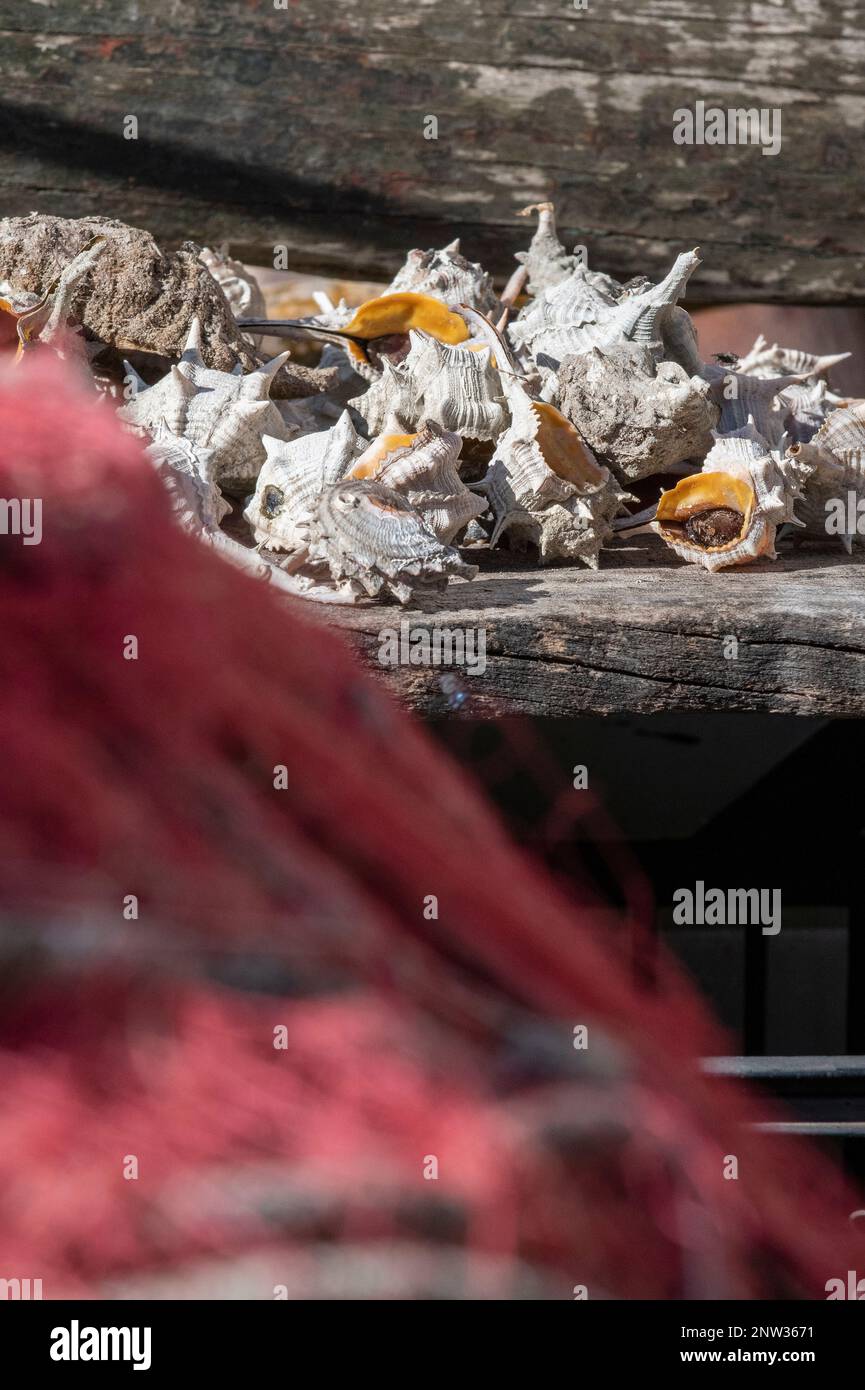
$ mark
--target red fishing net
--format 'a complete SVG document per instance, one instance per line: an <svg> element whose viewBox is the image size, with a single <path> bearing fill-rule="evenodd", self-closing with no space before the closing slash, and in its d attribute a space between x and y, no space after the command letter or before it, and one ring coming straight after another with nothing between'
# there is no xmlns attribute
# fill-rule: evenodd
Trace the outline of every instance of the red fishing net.
<svg viewBox="0 0 865 1390"><path fill-rule="evenodd" d="M0 380L0 497L42 499L42 543L2 537L0 584L0 1278L42 1278L44 1295L211 1297L824 1297L824 1282L852 1268L848 1214L860 1204L824 1160L792 1141L752 1129L758 1106L731 1083L701 1074L697 1059L730 1049L671 962L646 956L644 888L632 883L618 929L586 888L577 905L510 842L477 788L390 699L315 612L244 575L173 524L167 494L139 445L56 364L27 361Z"/></svg>

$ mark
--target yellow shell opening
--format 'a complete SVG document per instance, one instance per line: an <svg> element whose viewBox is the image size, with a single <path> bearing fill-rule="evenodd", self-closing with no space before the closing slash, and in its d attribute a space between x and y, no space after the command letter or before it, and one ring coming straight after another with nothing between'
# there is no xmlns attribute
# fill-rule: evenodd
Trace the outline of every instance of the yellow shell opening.
<svg viewBox="0 0 865 1390"><path fill-rule="evenodd" d="M656 521L682 524L701 513L719 508L727 508L742 513L744 520L740 536L726 545L714 548L722 551L736 544L749 526L756 498L752 488L743 480L719 470L683 478L674 488L662 493L657 507Z"/></svg>
<svg viewBox="0 0 865 1390"><path fill-rule="evenodd" d="M531 408L540 421L536 439L546 463L558 477L580 486L599 486L603 481L605 474L592 458L578 431L556 408L546 403L533 402Z"/></svg>
<svg viewBox="0 0 865 1390"><path fill-rule="evenodd" d="M398 449L410 447L417 438L417 434L384 434L377 437L361 455L347 474L348 478L373 478L380 466L387 457Z"/></svg>
<svg viewBox="0 0 865 1390"><path fill-rule="evenodd" d="M375 298L359 306L344 331L357 337L368 340L406 332L413 328L423 330L440 341L451 345L463 342L470 336L467 325L460 316L450 311L444 303L430 296L412 292L402 292Z"/></svg>

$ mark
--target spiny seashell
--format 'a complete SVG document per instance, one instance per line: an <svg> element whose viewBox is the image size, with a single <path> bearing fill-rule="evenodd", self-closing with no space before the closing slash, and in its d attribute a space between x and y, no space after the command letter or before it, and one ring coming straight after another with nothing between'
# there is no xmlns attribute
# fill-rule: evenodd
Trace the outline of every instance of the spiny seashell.
<svg viewBox="0 0 865 1390"><path fill-rule="evenodd" d="M401 360L408 352L410 329L421 330L444 343L455 344L463 342L468 336L465 323L440 300L432 296L408 291L376 297L364 303L340 327L322 326L321 316L293 319L271 319L245 318L239 321L245 329L283 336L314 336L343 345L354 368L369 379L371 375L370 368L377 374L387 362Z"/></svg>
<svg viewBox="0 0 865 1390"><path fill-rule="evenodd" d="M348 402L364 421L371 436L380 435L394 418L405 431L412 432L423 419L431 420L464 438L483 440L496 439L507 423L508 416L499 374L492 365L492 349L486 344L446 344L428 335L413 330L410 334L410 351L401 363L386 363L381 377L362 395Z"/></svg>
<svg viewBox="0 0 865 1390"><path fill-rule="evenodd" d="M381 434L359 457L347 475L352 478L370 478L398 492L413 506L436 537L445 544L451 544L468 523L486 510L486 504L466 487L459 475L458 460L462 444L461 436L443 429L433 421L424 421L416 434L399 433L396 429Z"/></svg>
<svg viewBox="0 0 865 1390"><path fill-rule="evenodd" d="M627 498L607 468L599 464L573 425L552 405L532 400L520 383L508 376L507 389L513 422L499 441L485 478L475 487L486 497L496 523L490 541L494 547L505 533L524 545L531 544L538 547L541 563L558 558L582 559L590 568L597 568L599 550L612 533L610 523Z"/></svg>
<svg viewBox="0 0 865 1390"><path fill-rule="evenodd" d="M762 557L776 558L774 546L777 527L787 522L799 524L793 510L811 468L791 460L778 460L751 423L732 434L718 435L700 473L685 477L672 489L661 493L653 528L677 555L710 571L750 563Z"/></svg>
<svg viewBox="0 0 865 1390"><path fill-rule="evenodd" d="M220 529L220 522L231 509L212 479L212 460L207 449L198 449L189 441L163 429L146 451L157 468L171 497L175 516L181 526L217 552L220 556L257 579L291 595L325 602L344 601L337 591L306 575L293 573L271 554L248 548Z"/></svg>
<svg viewBox="0 0 865 1390"><path fill-rule="evenodd" d="M618 300L592 285L583 267L577 267L567 278L546 289L524 307L508 329L508 339L517 350L526 349L533 352L536 342L542 346L555 340L560 330L577 329L586 324L596 324L601 316L614 306Z"/></svg>
<svg viewBox="0 0 865 1390"><path fill-rule="evenodd" d="M700 462L712 446L712 430L718 423L719 411L709 398L709 385L699 376L690 377L676 362L662 362L656 366L649 349L629 342L566 358L557 373L556 403L599 457L611 466L621 480L635 480L656 473L673 470L686 461Z"/></svg>
<svg viewBox="0 0 865 1390"><path fill-rule="evenodd" d="M808 535L823 538L836 534L849 555L854 540L862 543L863 538L858 531L858 505L865 497L865 401L854 405L832 411L810 441L794 444L787 451L788 458L810 466L813 470L805 486L804 496L799 511ZM856 505L852 516L849 505L849 493L854 494ZM827 524L831 517L837 529L831 533Z"/></svg>
<svg viewBox="0 0 865 1390"><path fill-rule="evenodd" d="M528 273L528 291L533 296L538 296L560 284L576 272L586 278L590 286L615 301L622 288L612 277L585 269L581 256L568 254L557 236L554 203L543 202L522 208L517 215L527 216L538 212L538 224L527 252L517 252L515 258L524 265Z"/></svg>
<svg viewBox="0 0 865 1390"><path fill-rule="evenodd" d="M367 478L342 481L324 492L317 501L306 524L309 565L325 564L332 580L350 596L375 598L389 594L406 604L416 592L443 588L450 577L474 578L478 567L464 563L457 549L441 544L408 501L395 491Z"/></svg>
<svg viewBox="0 0 865 1390"><path fill-rule="evenodd" d="M262 441L266 456L258 477L254 493L244 512L258 544L291 553L303 547L305 540L298 530L298 523L307 516L322 493L345 476L363 448L348 412L344 412L337 424L328 430L306 435L291 441L265 436Z"/></svg>
<svg viewBox="0 0 865 1390"><path fill-rule="evenodd" d="M804 382L795 382L779 393L779 406L783 413L786 436L789 444L809 442L830 414L842 401L830 391L825 380L813 376Z"/></svg>
<svg viewBox="0 0 865 1390"><path fill-rule="evenodd" d="M156 433L146 452L156 467L171 496L175 516L183 528L197 534L217 530L222 520L231 510L231 505L225 499L215 481L213 451L205 447L198 447L189 439L173 433L163 424Z"/></svg>
<svg viewBox="0 0 865 1390"><path fill-rule="evenodd" d="M773 451L782 452L785 446L786 418L791 409L780 396L785 389L806 379L800 375L790 374L784 376L764 377L746 374L720 365L703 364L702 376L709 384L711 398L720 410L719 433L731 434L745 428L751 419L755 428Z"/></svg>
<svg viewBox="0 0 865 1390"><path fill-rule="evenodd" d="M797 349L780 347L777 343L769 346L766 339L760 333L747 355L739 360L736 370L740 373L764 377L774 377L791 374L816 378L826 376L831 368L850 357L850 352L820 356Z"/></svg>
<svg viewBox="0 0 865 1390"><path fill-rule="evenodd" d="M199 322L194 318L180 362L156 384L148 388L127 364L127 371L137 388L131 400L117 412L122 421L154 437L162 425L199 448L211 450L216 481L223 490L242 496L252 488L265 458L263 434L286 439L289 433L269 393L273 379L286 357L286 353L244 375L240 364L229 374L205 366L201 354L201 340Z"/></svg>
<svg viewBox="0 0 865 1390"><path fill-rule="evenodd" d="M139 349L172 358L180 354L194 318L201 323L201 356L208 367L224 371L255 369L259 357L236 323L222 291L199 259L199 248L190 241L174 252L162 252L151 234L110 218L89 217L70 219L36 214L0 220L0 278L21 291L45 295L64 269L98 237L105 239L105 250L79 284L69 309L91 337L120 350ZM274 395L301 396L327 388L332 378L329 373L284 362L274 385Z"/></svg>
<svg viewBox="0 0 865 1390"><path fill-rule="evenodd" d="M624 297L612 305L597 305L591 316L574 323L552 322L542 326L526 340L534 361L542 368L555 371L566 356L588 351L594 347L608 347L624 342L634 342L649 348L658 362L664 355L664 337L666 322L685 288L692 273L700 263L698 252L683 252L662 282L638 293Z"/></svg>
<svg viewBox="0 0 865 1390"><path fill-rule="evenodd" d="M497 316L501 309L491 279L480 264L468 261L460 252L460 243L457 239L440 250L413 250L408 253L405 263L387 289L386 294L410 291L434 297L447 304L466 303L482 312Z"/></svg>

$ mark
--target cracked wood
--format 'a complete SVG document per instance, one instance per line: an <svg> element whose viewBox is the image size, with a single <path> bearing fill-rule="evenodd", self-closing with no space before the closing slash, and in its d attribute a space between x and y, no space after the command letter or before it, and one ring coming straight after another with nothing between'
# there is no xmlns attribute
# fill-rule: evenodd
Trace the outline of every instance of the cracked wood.
<svg viewBox="0 0 865 1390"><path fill-rule="evenodd" d="M624 277L663 272L680 249L701 246L705 264L691 287L694 300L772 299L789 302L865 303L860 198L865 89L860 7L851 0L727 0L621 0L576 12L568 0L364 0L305 0L277 10L271 0L164 0L145 6L129 0L0 1L5 86L0 111L0 171L5 215L38 210L72 216L98 212L145 226L163 241L228 242L235 253L260 264L272 263L274 246L285 245L293 269L389 277L409 246L441 244L460 232L466 249L504 277L529 230L514 212L529 201L555 199L566 240L587 245L590 263ZM675 146L672 113L699 100L722 107L781 108L783 148L773 159L754 146ZM122 138L127 114L138 117L138 140ZM438 140L424 139L424 119L438 119Z"/></svg>
<svg viewBox="0 0 865 1390"><path fill-rule="evenodd" d="M865 716L865 560L804 548L750 568L713 574L677 562L651 537L643 544L620 543L602 554L600 569L507 567L485 568L472 583L452 583L444 594L407 609L384 607L329 611L326 618L347 632L368 663L408 706L429 716L453 711L454 676L462 712L483 716L520 712L549 716L673 710L758 711L808 715ZM398 628L402 620L414 628L483 628L486 634L486 672L472 677L457 668L414 667L383 668L378 659L384 628ZM738 640L738 656L724 657L725 638Z"/></svg>

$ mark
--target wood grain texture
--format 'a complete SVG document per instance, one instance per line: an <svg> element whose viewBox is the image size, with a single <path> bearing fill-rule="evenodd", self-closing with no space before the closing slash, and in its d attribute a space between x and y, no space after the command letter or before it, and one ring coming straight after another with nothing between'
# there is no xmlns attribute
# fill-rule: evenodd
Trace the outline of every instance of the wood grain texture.
<svg viewBox="0 0 865 1390"><path fill-rule="evenodd" d="M427 715L445 715L457 708L477 716L520 712L549 716L678 710L737 710L863 717L865 707L865 559L803 549L747 569L710 574L677 561L654 538L631 539L603 552L600 568L485 568L472 583L456 583L421 607L331 610L326 619L347 631L368 663L408 706ZM403 619L415 628L485 629L487 671L474 677L457 668L411 666L383 667L379 660L383 629L398 628ZM738 638L738 657L724 657L724 638Z"/></svg>
<svg viewBox="0 0 865 1390"><path fill-rule="evenodd" d="M288 0L283 10L262 0L0 0L4 85L0 114L2 212L107 213L144 226L166 241L226 242L244 259L270 264L275 245L285 245L293 268L387 278L409 246L440 244L460 232L466 250L504 276L528 232L514 212L530 201L555 198L567 241L587 245L590 263L624 277L665 270L678 250L700 245L706 262L692 286L694 300L769 299L792 302L865 303L865 273L860 200L865 93L861 5L852 0L591 0L583 13L566 0ZM698 100L724 107L780 107L783 147L774 159L753 146L677 146L672 142L673 112ZM139 139L123 139L123 119L137 116ZM423 139L426 115L438 117L438 140Z"/></svg>

